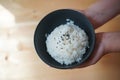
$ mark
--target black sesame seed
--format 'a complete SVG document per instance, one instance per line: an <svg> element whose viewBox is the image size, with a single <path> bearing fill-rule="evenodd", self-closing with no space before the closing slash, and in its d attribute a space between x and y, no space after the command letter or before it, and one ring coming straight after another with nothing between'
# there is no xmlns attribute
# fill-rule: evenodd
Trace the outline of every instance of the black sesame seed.
<svg viewBox="0 0 120 80"><path fill-rule="evenodd" d="M63 49L62 47L61 49Z"/></svg>
<svg viewBox="0 0 120 80"><path fill-rule="evenodd" d="M66 36L66 40L68 40L70 38Z"/></svg>
<svg viewBox="0 0 120 80"><path fill-rule="evenodd" d="M65 34L62 35L65 36Z"/></svg>
<svg viewBox="0 0 120 80"><path fill-rule="evenodd" d="M61 35L61 40L64 41L64 39Z"/></svg>
<svg viewBox="0 0 120 80"><path fill-rule="evenodd" d="M69 37L71 35L67 34L65 35Z"/></svg>
<svg viewBox="0 0 120 80"><path fill-rule="evenodd" d="M65 43L62 44L65 45Z"/></svg>

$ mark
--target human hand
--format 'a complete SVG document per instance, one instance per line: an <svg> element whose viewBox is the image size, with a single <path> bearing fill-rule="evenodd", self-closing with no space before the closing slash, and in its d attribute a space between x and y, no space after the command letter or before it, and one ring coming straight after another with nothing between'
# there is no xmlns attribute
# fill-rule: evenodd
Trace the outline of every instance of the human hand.
<svg viewBox="0 0 120 80"><path fill-rule="evenodd" d="M80 68L81 68L89 66L94 64L98 62L105 54L105 50L104 41L104 37L105 33L97 33L96 36L96 40L94 49L91 55L84 63L77 67Z"/></svg>
<svg viewBox="0 0 120 80"><path fill-rule="evenodd" d="M120 12L120 4L119 6L120 1L118 0L112 0L108 2L108 0L102 0L100 1L99 1L88 8L89 9L83 10L77 10L79 11L85 15L89 20L92 24L94 28L95 29L99 27L104 24L110 20L114 17L118 15ZM120 45L119 40L120 40L119 36L120 38L120 32L116 32L111 33L96 33L96 38L95 47L92 54L91 55L84 63L77 67L80 68L81 68L89 66L94 64L98 62L106 53L113 52L119 52L120 50L120 46L118 46L118 44ZM112 48L110 48L111 44L110 46L111 42L115 42L115 44L112 44ZM117 38L116 39L116 40L113 39Z"/></svg>
<svg viewBox="0 0 120 80"><path fill-rule="evenodd" d="M94 64L98 62L105 54L113 52L115 53L116 52L120 52L120 32L108 32L106 33L97 33L96 35L96 39L95 46L93 52L89 58L82 64L79 66L77 67L80 68L81 68L89 66Z"/></svg>

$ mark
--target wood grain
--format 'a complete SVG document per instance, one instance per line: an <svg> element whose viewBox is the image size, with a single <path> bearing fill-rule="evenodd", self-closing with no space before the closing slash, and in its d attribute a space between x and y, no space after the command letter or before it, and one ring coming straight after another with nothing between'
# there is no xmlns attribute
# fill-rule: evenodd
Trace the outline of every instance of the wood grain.
<svg viewBox="0 0 120 80"><path fill-rule="evenodd" d="M34 32L38 23L45 15L54 10L64 8L81 9L81 10L86 8L95 2L97 0L0 0L0 4L13 14L15 17L15 25L11 27L0 26L0 43L4 43L0 48L0 80L120 80L120 55L119 53L115 53L104 56L98 63L92 66L80 69L61 70L53 68L50 67L43 62L38 56L34 48L33 40ZM100 28L95 31L97 32L101 32L120 31L120 16L118 16L113 19L104 25Z"/></svg>

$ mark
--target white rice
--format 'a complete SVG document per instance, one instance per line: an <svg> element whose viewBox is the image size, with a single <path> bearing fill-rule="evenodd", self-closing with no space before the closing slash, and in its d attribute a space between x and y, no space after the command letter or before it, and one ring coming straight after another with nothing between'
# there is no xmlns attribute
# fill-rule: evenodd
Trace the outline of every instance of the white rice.
<svg viewBox="0 0 120 80"><path fill-rule="evenodd" d="M47 49L47 51L52 57L53 58L58 62L61 64L65 64L67 65L71 64L75 62L79 62L82 58L86 51L86 47L88 47L88 37L84 31L84 29L83 31L80 27L79 29L79 26L75 25L74 22L69 19L66 19L67 23L59 26L54 29L47 37L46 43Z"/></svg>

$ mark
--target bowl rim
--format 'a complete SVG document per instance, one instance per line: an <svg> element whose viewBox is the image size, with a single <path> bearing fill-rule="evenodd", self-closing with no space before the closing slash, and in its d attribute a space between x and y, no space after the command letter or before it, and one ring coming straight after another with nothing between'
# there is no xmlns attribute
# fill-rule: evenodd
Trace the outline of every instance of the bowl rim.
<svg viewBox="0 0 120 80"><path fill-rule="evenodd" d="M55 10L49 13L41 19L36 28L34 34L34 41L33 39L34 43L34 47L37 54L42 61L48 65L55 68L60 69L71 69L76 67L80 65L86 61L90 56L92 53L95 46L95 40L96 42L95 36L95 32L93 26L89 20L84 14L79 11L71 9L58 9L56 10ZM72 11L80 13L80 15L84 16L84 17L92 27L91 29L92 29L91 33L92 31L93 41L91 48L89 52L89 54L87 54L87 56L83 59L85 60L83 60L79 63L78 61L78 63L71 66L63 67L57 66L48 62L46 62L46 61L41 55L40 57L41 52L40 54L39 49L36 45L37 45L36 40L36 34L38 27L42 20L48 16L52 13L59 11L63 11L64 10Z"/></svg>

